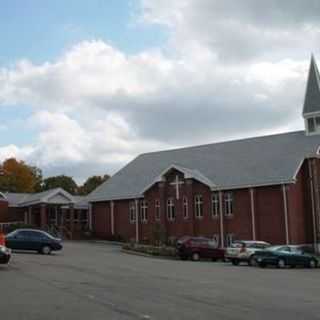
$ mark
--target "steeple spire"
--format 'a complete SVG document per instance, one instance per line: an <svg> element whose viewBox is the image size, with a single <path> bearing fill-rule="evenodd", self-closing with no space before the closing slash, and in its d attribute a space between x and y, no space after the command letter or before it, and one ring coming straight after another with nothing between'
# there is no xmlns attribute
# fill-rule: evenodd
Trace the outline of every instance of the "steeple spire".
<svg viewBox="0 0 320 320"><path fill-rule="evenodd" d="M303 116L305 120L306 128L306 134L320 134L320 75L313 53L311 59L308 78L306 91L303 109Z"/></svg>
<svg viewBox="0 0 320 320"><path fill-rule="evenodd" d="M306 93L305 98L303 111L303 115L306 115L310 113L316 112L320 112L320 77L318 68L313 54L312 53L311 60L308 78Z"/></svg>

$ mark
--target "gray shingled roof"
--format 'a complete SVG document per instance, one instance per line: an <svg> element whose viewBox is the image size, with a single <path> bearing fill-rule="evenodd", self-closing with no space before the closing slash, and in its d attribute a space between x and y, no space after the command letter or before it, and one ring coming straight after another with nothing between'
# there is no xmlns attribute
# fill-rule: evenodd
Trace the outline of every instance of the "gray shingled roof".
<svg viewBox="0 0 320 320"><path fill-rule="evenodd" d="M320 135L306 136L304 131L287 133L205 145L172 150L149 153L140 155L89 195L90 202L131 198L142 196L141 191L152 183L164 170L174 164L192 170L196 170L215 184L217 189L229 189L248 186L269 185L293 182L299 168L305 158L316 154L320 144Z"/></svg>
<svg viewBox="0 0 320 320"><path fill-rule="evenodd" d="M76 202L76 201L73 196L61 188L54 188L56 189L52 189L45 191L37 193L4 193L8 201L10 207L11 206L22 206L31 204L42 203L46 202L48 197L49 197L54 194L59 192L62 193L71 200L70 203Z"/></svg>
<svg viewBox="0 0 320 320"><path fill-rule="evenodd" d="M8 201L9 206L19 206L19 202L20 204L25 199L31 195L27 193L4 193L4 194Z"/></svg>
<svg viewBox="0 0 320 320"><path fill-rule="evenodd" d="M308 78L306 91L304 104L303 111L303 115L304 115L315 112L320 112L320 78L319 71L316 64L314 57L312 55L311 61Z"/></svg>

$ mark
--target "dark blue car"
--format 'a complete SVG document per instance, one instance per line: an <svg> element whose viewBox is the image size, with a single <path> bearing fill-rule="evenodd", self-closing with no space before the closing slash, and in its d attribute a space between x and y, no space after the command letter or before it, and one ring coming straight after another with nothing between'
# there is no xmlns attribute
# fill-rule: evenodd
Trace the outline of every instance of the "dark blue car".
<svg viewBox="0 0 320 320"><path fill-rule="evenodd" d="M254 258L258 266L263 267L270 265L276 266L280 268L302 266L312 268L318 267L318 259L314 256L310 254L304 253L299 247L295 246L291 246L274 246L267 249L263 251L259 251L254 254Z"/></svg>
<svg viewBox="0 0 320 320"><path fill-rule="evenodd" d="M57 251L63 248L61 239L54 237L48 233L40 230L30 229L18 229L6 235L6 246L11 249L16 250L29 250L36 251L43 254L49 254L53 251Z"/></svg>

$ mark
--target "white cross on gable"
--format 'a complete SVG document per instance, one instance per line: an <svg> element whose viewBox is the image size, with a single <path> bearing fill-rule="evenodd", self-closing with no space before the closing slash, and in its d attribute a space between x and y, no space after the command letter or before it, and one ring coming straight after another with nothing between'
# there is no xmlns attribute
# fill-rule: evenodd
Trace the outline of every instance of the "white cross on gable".
<svg viewBox="0 0 320 320"><path fill-rule="evenodd" d="M175 186L176 190L176 198L178 201L179 197L179 186L183 184L184 184L184 182L179 180L179 176L177 174L176 177L174 181L169 184Z"/></svg>

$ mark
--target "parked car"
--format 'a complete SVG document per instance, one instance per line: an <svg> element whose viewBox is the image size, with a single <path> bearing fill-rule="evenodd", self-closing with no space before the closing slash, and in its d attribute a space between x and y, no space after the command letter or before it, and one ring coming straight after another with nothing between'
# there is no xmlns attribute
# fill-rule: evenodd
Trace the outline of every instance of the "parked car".
<svg viewBox="0 0 320 320"><path fill-rule="evenodd" d="M315 268L318 266L318 261L316 257L308 253L304 253L301 247L297 246L273 246L263 251L258 251L254 254L254 258L260 267L265 267L269 265L278 266L276 267L283 268L288 266L292 267L301 266Z"/></svg>
<svg viewBox="0 0 320 320"><path fill-rule="evenodd" d="M197 261L201 259L201 258L210 259L214 261L219 260L224 260L224 250L217 247L217 243L213 240L209 238L201 237L183 237L177 241L176 245L177 255L183 260L192 259L193 261Z"/></svg>
<svg viewBox="0 0 320 320"><path fill-rule="evenodd" d="M6 264L10 261L11 255L11 250L4 246L0 245L0 264Z"/></svg>
<svg viewBox="0 0 320 320"><path fill-rule="evenodd" d="M232 262L233 265L238 265L243 262L248 263L249 265L253 265L257 262L254 258L255 251L259 251L264 250L271 246L272 245L268 243L263 241L250 241L240 240L238 241L234 241L231 245L231 246L226 249L226 259Z"/></svg>
<svg viewBox="0 0 320 320"><path fill-rule="evenodd" d="M63 248L61 239L54 237L48 233L40 230L30 229L18 229L6 235L6 246L14 250L29 250L36 251L43 254L49 254L53 251L57 251Z"/></svg>

